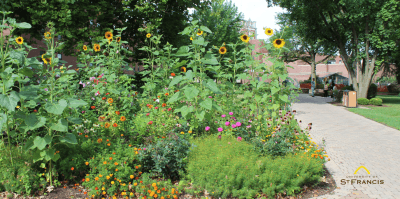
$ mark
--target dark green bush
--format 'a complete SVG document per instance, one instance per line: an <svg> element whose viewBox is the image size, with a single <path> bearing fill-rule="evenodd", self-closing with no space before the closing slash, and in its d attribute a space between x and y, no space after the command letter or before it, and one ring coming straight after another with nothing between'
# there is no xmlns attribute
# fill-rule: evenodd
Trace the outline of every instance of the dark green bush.
<svg viewBox="0 0 400 199"><path fill-rule="evenodd" d="M341 90L334 90L334 101L337 102L342 102L343 96L343 91Z"/></svg>
<svg viewBox="0 0 400 199"><path fill-rule="evenodd" d="M370 104L372 105L381 106L382 104L382 99L378 98L374 98L370 99Z"/></svg>
<svg viewBox="0 0 400 199"><path fill-rule="evenodd" d="M351 85L343 87L341 90L344 91L345 90L354 91L353 84L351 84Z"/></svg>
<svg viewBox="0 0 400 199"><path fill-rule="evenodd" d="M391 85L387 86L389 92L392 93L400 93L400 85L398 84L389 84Z"/></svg>
<svg viewBox="0 0 400 199"><path fill-rule="evenodd" d="M369 100L365 98L359 98L358 100L357 98L357 103L360 105L368 105L369 104Z"/></svg>
<svg viewBox="0 0 400 199"><path fill-rule="evenodd" d="M376 97L377 93L377 86L375 84L371 84L369 87L367 95L367 99L371 99L375 97Z"/></svg>
<svg viewBox="0 0 400 199"><path fill-rule="evenodd" d="M157 172L163 175L163 177L173 180L180 180L179 171L184 170L187 163L186 159L189 153L191 145L188 141L178 136L174 133L170 133L165 139L160 139L154 144L150 144L146 146L141 147L147 149L138 154L138 160L143 164L144 172L148 171Z"/></svg>

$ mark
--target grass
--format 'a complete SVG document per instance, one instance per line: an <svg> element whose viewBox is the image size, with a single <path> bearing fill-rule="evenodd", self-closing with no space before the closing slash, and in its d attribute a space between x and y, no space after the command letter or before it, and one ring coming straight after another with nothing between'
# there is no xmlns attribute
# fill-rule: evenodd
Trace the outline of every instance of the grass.
<svg viewBox="0 0 400 199"><path fill-rule="evenodd" d="M400 96L380 95L379 95L375 97L377 98L381 98L383 102L383 105L386 105L390 107L368 107L371 109L347 109L352 112L363 116L367 118L386 125L396 129L400 130Z"/></svg>

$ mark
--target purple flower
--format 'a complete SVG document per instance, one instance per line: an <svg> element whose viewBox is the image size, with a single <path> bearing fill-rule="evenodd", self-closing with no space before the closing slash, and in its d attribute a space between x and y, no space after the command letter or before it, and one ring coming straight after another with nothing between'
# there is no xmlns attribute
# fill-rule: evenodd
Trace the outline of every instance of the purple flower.
<svg viewBox="0 0 400 199"><path fill-rule="evenodd" d="M117 49L116 53L118 54L119 52Z"/></svg>
<svg viewBox="0 0 400 199"><path fill-rule="evenodd" d="M206 129L204 130L209 131L210 129L210 127L208 126L204 128Z"/></svg>
<svg viewBox="0 0 400 199"><path fill-rule="evenodd" d="M143 148L143 150L146 150L146 148Z"/></svg>
<svg viewBox="0 0 400 199"><path fill-rule="evenodd" d="M86 112L84 111L82 111L82 114Z"/></svg>
<svg viewBox="0 0 400 199"><path fill-rule="evenodd" d="M83 87L86 87L86 85L87 84L83 83Z"/></svg>
<svg viewBox="0 0 400 199"><path fill-rule="evenodd" d="M233 115L233 112L229 112L229 115Z"/></svg>
<svg viewBox="0 0 400 199"><path fill-rule="evenodd" d="M230 122L225 122L225 125L228 126L230 125Z"/></svg>
<svg viewBox="0 0 400 199"><path fill-rule="evenodd" d="M223 128L219 127L221 128L218 128L218 131L221 132L223 131Z"/></svg>
<svg viewBox="0 0 400 199"><path fill-rule="evenodd" d="M247 121L250 122L252 122L252 120Z"/></svg>
<svg viewBox="0 0 400 199"><path fill-rule="evenodd" d="M94 96L93 98L92 96L92 100L95 100Z"/></svg>
<svg viewBox="0 0 400 199"><path fill-rule="evenodd" d="M250 128L251 128L251 125L249 125L245 127Z"/></svg>
<svg viewBox="0 0 400 199"><path fill-rule="evenodd" d="M219 134L218 139L221 139L221 135L220 136Z"/></svg>
<svg viewBox="0 0 400 199"><path fill-rule="evenodd" d="M242 126L241 125L241 122L237 122L236 125L238 127Z"/></svg>
<svg viewBox="0 0 400 199"><path fill-rule="evenodd" d="M243 139L240 137L238 137L237 140L240 141Z"/></svg>
<svg viewBox="0 0 400 199"><path fill-rule="evenodd" d="M223 118L227 116L225 115L221 115L222 118L223 116Z"/></svg>
<svg viewBox="0 0 400 199"><path fill-rule="evenodd" d="M48 91L48 89L46 88L43 90Z"/></svg>

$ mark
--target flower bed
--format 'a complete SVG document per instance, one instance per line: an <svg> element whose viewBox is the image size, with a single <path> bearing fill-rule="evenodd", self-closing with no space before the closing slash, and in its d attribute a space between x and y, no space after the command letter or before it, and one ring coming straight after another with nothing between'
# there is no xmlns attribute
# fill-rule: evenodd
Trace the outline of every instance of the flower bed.
<svg viewBox="0 0 400 199"><path fill-rule="evenodd" d="M120 54L122 41L120 35L125 28L107 31L101 41L91 45L78 45L80 51L78 70L69 70L64 61L55 59L54 50L49 50L38 59L43 59L44 67L34 57L16 69L7 63L1 66L8 75L3 76L5 82L12 82L4 86L2 98L8 102L1 105L1 125L6 134L0 145L1 160L0 190L25 195L42 195L68 183L83 187L82 193L89 198L109 197L148 198L177 198L185 192L197 193L207 189L212 197L255 197L261 190L268 198L279 194L296 195L305 184L315 184L323 174L323 163L329 160L324 149L308 139L312 124L302 131L294 117L296 111L287 110L286 106L292 103L299 91L293 85L282 87L278 79L285 79L288 75L278 71L285 71L284 64L270 66L275 72L268 77L275 80L269 84L251 80L249 85L234 85L226 78L217 79L222 83L218 85L204 73L206 67L218 72L219 63L215 56L230 53L224 45L210 49L213 56L206 56L199 62L178 61L181 56L195 61L206 51L203 31L211 33L208 28L194 22L181 33L194 41L191 45L181 47L175 52L169 43L159 49L161 35L152 35L149 29L138 29L146 35L144 39L148 45L140 49L153 57L143 60L145 70L140 73L146 76L142 92L132 84L133 80L122 72L121 65L124 56ZM236 45L244 45L245 52L239 59L247 61L237 65L237 59L231 62L230 68L244 69L245 63L253 61L248 35L241 35L241 43L232 44L232 53L236 53ZM47 24L49 31L44 34L48 49L55 49L58 44L53 42L55 32L54 23ZM23 38L14 36L13 48L6 48L14 54L25 50ZM270 54L276 62L284 43L283 39L276 39ZM234 79L250 79L250 75L246 73L234 73ZM13 91L11 86L17 81L16 76L20 77L18 84L19 92ZM285 175L272 175L264 172L272 169L278 174L286 171ZM21 63L26 53L12 58ZM31 28L28 23L18 23L16 27ZM175 67L154 68L150 66L162 64ZM242 171L238 176L228 175L233 171ZM226 183L238 188L221 188ZM245 177L248 169L254 178ZM1 57L9 63L11 57ZM256 167L258 161L264 164L260 167ZM171 53L177 55L173 58L168 58ZM205 177L204 173L214 173ZM94 63L89 68L88 62ZM289 183L281 184L282 180Z"/></svg>

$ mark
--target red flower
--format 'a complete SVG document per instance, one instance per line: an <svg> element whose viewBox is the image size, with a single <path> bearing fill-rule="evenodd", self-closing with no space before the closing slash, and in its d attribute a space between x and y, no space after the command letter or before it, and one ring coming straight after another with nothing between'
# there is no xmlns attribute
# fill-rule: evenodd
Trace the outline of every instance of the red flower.
<svg viewBox="0 0 400 199"><path fill-rule="evenodd" d="M175 74L176 73L171 73L171 77L172 75L174 78Z"/></svg>
<svg viewBox="0 0 400 199"><path fill-rule="evenodd" d="M106 93L106 95L109 95L109 93Z"/></svg>
<svg viewBox="0 0 400 199"><path fill-rule="evenodd" d="M171 111L172 109L173 108L168 108L168 111Z"/></svg>
<svg viewBox="0 0 400 199"><path fill-rule="evenodd" d="M151 125L153 122L151 121L147 124Z"/></svg>
<svg viewBox="0 0 400 199"><path fill-rule="evenodd" d="M120 111L118 111L114 112L118 115L120 115Z"/></svg>
<svg viewBox="0 0 400 199"><path fill-rule="evenodd" d="M37 111L35 108L34 112L36 113Z"/></svg>
<svg viewBox="0 0 400 199"><path fill-rule="evenodd" d="M162 107L165 107L166 105L166 103L164 103L163 102Z"/></svg>
<svg viewBox="0 0 400 199"><path fill-rule="evenodd" d="M95 106L91 106L91 109L95 109L96 107Z"/></svg>
<svg viewBox="0 0 400 199"><path fill-rule="evenodd" d="M105 100L106 98L107 97L103 97L102 100Z"/></svg>
<svg viewBox="0 0 400 199"><path fill-rule="evenodd" d="M72 172L74 169L74 167L71 167Z"/></svg>
<svg viewBox="0 0 400 199"><path fill-rule="evenodd" d="M114 122L113 127L117 127L118 126L116 122L115 124Z"/></svg>
<svg viewBox="0 0 400 199"><path fill-rule="evenodd" d="M153 101L156 101L156 99L153 99Z"/></svg>
<svg viewBox="0 0 400 199"><path fill-rule="evenodd" d="M155 107L156 111L158 108L159 107Z"/></svg>

